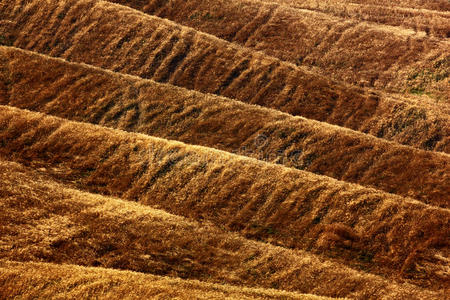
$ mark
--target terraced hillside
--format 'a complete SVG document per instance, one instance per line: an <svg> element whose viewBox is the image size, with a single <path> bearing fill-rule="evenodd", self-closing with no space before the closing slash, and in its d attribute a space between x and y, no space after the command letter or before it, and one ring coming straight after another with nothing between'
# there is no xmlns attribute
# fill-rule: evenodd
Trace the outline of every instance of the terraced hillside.
<svg viewBox="0 0 450 300"><path fill-rule="evenodd" d="M446 1L298 0L170 0L110 0L13 0L0 2L0 298L205 299L445 299L450 292L450 168L449 9Z"/></svg>

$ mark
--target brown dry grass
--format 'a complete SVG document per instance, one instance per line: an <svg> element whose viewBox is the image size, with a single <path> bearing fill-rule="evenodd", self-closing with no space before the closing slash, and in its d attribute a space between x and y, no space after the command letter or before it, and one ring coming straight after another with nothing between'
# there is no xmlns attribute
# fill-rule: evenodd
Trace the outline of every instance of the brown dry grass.
<svg viewBox="0 0 450 300"><path fill-rule="evenodd" d="M436 128L448 128L448 123L440 124L428 113L443 114L424 104L414 105L347 87L303 70L295 66L264 55L156 17L146 15L125 7L100 1L35 1L26 6L20 0L1 3L0 14L3 19L10 20L7 32L11 33L14 46L33 50L72 61L80 62L176 85L235 98L244 102L275 108L285 112L342 126L405 143L417 132L416 126L429 127L425 134L440 131ZM421 145L432 149L446 136L436 135L426 136L426 140L421 140ZM420 111L426 110L425 117Z"/></svg>
<svg viewBox="0 0 450 300"><path fill-rule="evenodd" d="M266 2L274 2L289 6L294 8L311 10L329 14L347 19L350 18L370 22L394 26L398 26L424 32L425 34L435 36L441 38L448 38L450 33L449 19L450 15L449 13L450 9L448 2L446 2L447 8L443 5L440 10L438 5L434 8L424 6L403 5L397 1L387 1L380 3L380 1L357 3L344 0L304 0L300 1L294 0L260 0ZM422 1L422 4L428 4L433 3L433 1Z"/></svg>
<svg viewBox="0 0 450 300"><path fill-rule="evenodd" d="M446 0L429 0L431 1L423 0L400 0L395 2L387 0L337 0L342 1L349 3L370 4L389 6L397 6L409 8L426 9L441 11L445 12L450 10L450 3ZM300 1L298 0L292 0L295 1Z"/></svg>
<svg viewBox="0 0 450 300"><path fill-rule="evenodd" d="M403 298L414 299L440 299L444 294L419 289L413 285L389 282L377 276L355 271L347 267L327 261L303 251L289 250L257 242L248 241L236 235L224 232L210 225L202 225L167 213L130 202L85 193L65 187L15 163L1 162L0 169L2 234L0 238L0 258L18 261L49 262L130 270L159 275L167 275L190 279L199 279L210 283L241 284L253 287L274 287L286 290L333 296L344 296L363 299ZM150 279L140 290L161 285L163 290L175 293L177 287L194 288L191 292L208 292L208 287L223 293L240 293L244 295L259 295L255 291L230 287L220 287L171 279L165 281L173 286L164 288L164 282L150 283L157 278L132 273L64 266L59 267L43 264L23 264L0 262L0 291L23 292L34 293L30 283L38 281L47 293L57 292L59 288L75 288L80 293L86 293L92 283L92 274L103 275L103 284L110 283L109 288L116 288L120 294L121 282L126 284L125 288L129 290L134 285L123 280L137 279L140 284L143 278ZM259 291L260 295L270 295L270 292ZM28 267L24 274L18 275ZM115 280L111 282L111 275Z"/></svg>
<svg viewBox="0 0 450 300"><path fill-rule="evenodd" d="M262 51L267 54L298 65L306 66L327 76L355 85L385 88L390 91L432 93L443 99L449 97L450 45L445 38L448 31L450 36L450 16L433 21L441 25L426 30L439 31L442 39L428 37L426 33L418 33L412 29L388 26L352 20L346 16L333 16L309 10L297 9L276 4L272 1L214 0L198 0L194 1L174 0L133 1L123 0L111 0L114 2L134 7L147 13L156 15L253 49ZM430 76L418 76L426 69ZM421 14L417 19L424 20L427 15ZM343 3L344 8L350 6ZM413 17L406 20L414 21Z"/></svg>
<svg viewBox="0 0 450 300"><path fill-rule="evenodd" d="M13 48L0 47L0 60L5 62L0 73L0 83L4 83L4 97L0 96L0 104L38 111L77 121L91 123L219 149L289 166L351 182L369 186L437 205L447 205L448 197L445 191L450 190L449 156L441 153L422 151L388 142L360 133L322 123L301 118L211 95L207 95L156 82L110 72L84 65L75 64ZM440 149L450 152L450 127L435 125L442 130L431 134L446 137L436 144L435 150ZM421 129L430 125L425 121L422 126L416 125L417 131L410 136L420 140ZM415 114L414 110L405 111L399 109L402 113ZM448 119L437 123L449 123Z"/></svg>
<svg viewBox="0 0 450 300"><path fill-rule="evenodd" d="M155 298L308 299L327 296L363 299L444 299L450 292L450 194L450 96L449 10L445 1L402 0L395 2L368 0L144 0L13 0L0 2L0 298Z"/></svg>
<svg viewBox="0 0 450 300"><path fill-rule="evenodd" d="M140 299L239 299L299 299L312 300L329 299L324 297L275 290L255 289L225 285L212 284L190 280L185 280L140 273L99 268L90 268L73 265L60 265L45 263L23 263L4 261L0 261L0 298L41 299Z"/></svg>
<svg viewBox="0 0 450 300"><path fill-rule="evenodd" d="M448 242L445 237L449 235L449 209L434 207L409 199L316 175L207 148L183 144L81 123L77 123L9 107L1 107L0 125L0 154L5 158L23 163L36 168L43 168L55 178L91 192L115 196L164 209L170 212L199 220L206 220L230 230L239 232L250 238L269 242L291 248L305 249L331 257L350 266L358 266L368 271L392 278L402 277L424 286L442 287L448 279L441 269L442 262L439 257L447 257Z"/></svg>

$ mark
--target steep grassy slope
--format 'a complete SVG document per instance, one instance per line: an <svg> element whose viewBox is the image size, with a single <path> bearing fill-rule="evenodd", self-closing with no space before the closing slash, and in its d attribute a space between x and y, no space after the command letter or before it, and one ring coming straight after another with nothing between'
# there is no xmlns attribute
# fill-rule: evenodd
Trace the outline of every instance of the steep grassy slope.
<svg viewBox="0 0 450 300"><path fill-rule="evenodd" d="M447 10L443 5L441 10L437 4L435 7L438 11L431 7L410 5L411 6L403 5L397 1L391 1L385 2L380 5L380 1L373 2L367 1L360 3L355 3L343 0L266 0L262 0L266 2L274 2L295 8L311 10L329 14L347 19L349 18L364 21L372 22L385 25L398 26L424 32L426 35L430 35L442 38L448 38L450 33L449 18L450 20L450 8L448 2L442 0L442 3L447 5ZM421 1L423 5L433 3L433 1Z"/></svg>
<svg viewBox="0 0 450 300"><path fill-rule="evenodd" d="M383 88L393 91L409 92L415 89L425 92L435 91L441 98L448 97L450 80L450 44L446 40L440 41L404 28L398 28L367 23L307 10L301 10L275 4L271 1L264 2L249 0L198 0L194 1L174 0L133 1L125 0L112 0L118 3L132 6L147 13L156 15L242 45L299 65L307 66L335 79L358 85ZM425 76L418 76L418 72L425 70L433 71L432 80ZM445 24L450 33L449 18ZM413 76L415 80L415 85L411 84Z"/></svg>
<svg viewBox="0 0 450 300"><path fill-rule="evenodd" d="M0 104L38 111L81 122L96 123L101 125L219 149L289 166L351 182L373 187L404 196L409 196L425 202L441 204L448 200L442 192L450 189L450 156L440 153L422 151L409 147L402 146L356 132L301 118L211 95L207 95L156 82L110 72L43 56L14 48L0 47L0 61L6 62L0 72L0 92L3 81L4 97L0 96ZM447 138L435 147L450 152L450 128L435 126L436 130L440 128L441 132L433 133ZM414 132L416 138L420 140L420 132ZM450 123L449 119L435 123ZM425 123L417 129L429 125Z"/></svg>
<svg viewBox="0 0 450 300"><path fill-rule="evenodd" d="M184 280L139 273L99 268L90 268L72 265L60 265L45 263L24 263L0 261L0 298L7 298L13 297L20 298L42 298L99 299L202 299L293 299L318 300L328 298L311 295L292 293L275 290L253 289L241 287L205 283L192 280Z"/></svg>
<svg viewBox="0 0 450 300"><path fill-rule="evenodd" d="M199 220L207 220L228 230L237 231L248 237L292 248L306 249L332 257L344 263L387 276L408 278L419 284L439 286L448 279L442 271L441 257L447 257L448 242L445 237L449 235L449 210L430 206L416 201L320 176L202 147L193 146L91 125L66 121L56 118L12 108L1 107L0 155L5 158L23 163L36 168L43 168L55 178L92 192L116 196L164 209L170 212ZM448 196L443 195L442 204L448 204Z"/></svg>
<svg viewBox="0 0 450 300"><path fill-rule="evenodd" d="M26 7L21 0L0 3L0 16L9 22L4 26L11 35L11 44L21 48L29 49L77 62L82 62L105 68L176 85L230 97L246 102L275 108L294 115L299 115L347 127L389 139L402 141L403 132L415 132L416 125L421 126L423 119L429 118L428 114L415 114L421 109L404 110L405 103L374 95L365 95L363 91L346 87L319 76L306 72L295 66L190 29L153 16L149 16L125 7L101 1L82 0L78 1L33 1ZM445 127L428 120L431 130L426 132L427 140L422 145L432 149L447 136L427 134L435 131L434 127ZM433 110L427 106L426 110Z"/></svg>
<svg viewBox="0 0 450 300"><path fill-rule="evenodd" d="M275 287L286 290L315 293L321 295L371 299L396 296L412 298L428 297L436 300L439 294L420 290L412 285L391 283L378 277L353 270L341 265L325 261L304 251L295 251L256 242L248 241L239 236L224 232L209 225L201 225L167 213L120 200L80 192L52 182L17 164L1 162L0 167L0 183L2 188L0 213L4 232L1 237L0 258L21 261L46 261L138 271L146 273L175 276L188 279L199 279L210 282L235 283L255 287Z"/></svg>

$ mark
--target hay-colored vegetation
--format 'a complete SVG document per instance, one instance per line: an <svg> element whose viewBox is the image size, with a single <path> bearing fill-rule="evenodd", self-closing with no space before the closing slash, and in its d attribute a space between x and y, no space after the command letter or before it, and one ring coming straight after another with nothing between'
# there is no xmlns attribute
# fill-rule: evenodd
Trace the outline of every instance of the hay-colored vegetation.
<svg viewBox="0 0 450 300"><path fill-rule="evenodd" d="M272 288L339 297L374 299L390 297L439 299L444 294L421 290L409 284L398 284L320 258L303 251L295 251L247 240L237 235L225 232L211 225L202 225L165 212L122 200L85 193L62 186L29 169L14 163L0 162L1 216L3 231L0 241L0 258L28 262L50 262L62 264L71 264L137 271L157 275L166 275L188 279L199 279L208 283L243 284L252 287ZM61 278L60 272L74 267L54 267L44 264L18 264L11 273L0 266L0 285L14 290L31 292L37 288L28 284L35 276L45 286L44 291L51 292L58 287L66 287L69 282L81 292L89 289L93 274L105 274L108 283L108 277L114 274L117 281L109 288L119 288L120 279L142 278L146 276L108 271L79 268ZM223 288L215 287L220 292L238 292L251 295L256 293L248 289L237 290L231 287ZM17 275L27 265L39 273L28 272L22 275ZM171 279L166 281L183 285L190 284ZM57 272L44 275L44 271L53 269ZM51 278L57 279L53 286ZM14 278L17 282L9 283Z"/></svg>
<svg viewBox="0 0 450 300"><path fill-rule="evenodd" d="M260 299L288 299L323 300L330 298L275 290L255 289L226 285L212 284L191 280L185 280L127 271L123 271L108 269L83 267L76 265L61 265L45 263L23 263L4 261L0 261L0 298L36 298L43 299L51 298L74 299L200 299L208 300L213 299L235 299L239 300Z"/></svg>
<svg viewBox="0 0 450 300"><path fill-rule="evenodd" d="M450 6L447 0L442 0L438 5L438 1L420 1L420 5L405 5L396 1L361 1L358 4L356 1L334 0L262 0L266 2L274 2L295 8L311 10L329 14L347 19L356 19L361 21L393 26L399 26L406 29L412 29L416 31L421 31L427 35L435 36L441 38L449 38L449 30Z"/></svg>
<svg viewBox="0 0 450 300"><path fill-rule="evenodd" d="M72 122L41 114L3 106L0 115L0 155L7 159L23 163L34 168L42 168L56 179L90 192L119 197L163 209L171 213L211 222L228 230L239 232L249 238L273 243L288 248L304 249L333 258L340 262L392 278L405 278L424 286L441 286L448 279L445 273L441 274L441 257L447 257L449 227L449 210L427 205L420 202L356 185L338 181L325 177L211 149L101 127L83 123Z"/></svg>
<svg viewBox="0 0 450 300"><path fill-rule="evenodd" d="M425 151L403 146L357 132L315 121L305 119L211 95L207 95L148 80L123 75L47 57L14 48L2 47L0 51L0 60L5 62L0 74L0 83L4 83L4 98L0 97L0 104L33 110L77 121L95 124L210 147L312 172L414 198L435 205L445 205L449 199L446 190L450 190L450 156L442 153ZM441 131L432 133L445 138L435 147L450 152L450 128L443 126L433 126ZM418 124L410 137L419 140L424 127L429 127L429 123ZM441 120L437 124L448 123L449 119ZM412 109L405 112L412 115L416 112Z"/></svg>
<svg viewBox="0 0 450 300"><path fill-rule="evenodd" d="M170 299L323 299L331 297L357 299L446 299L450 293L450 178L450 2L446 0L191 0L0 0L0 299Z"/></svg>
<svg viewBox="0 0 450 300"><path fill-rule="evenodd" d="M352 84L369 87L384 88L388 90L409 93L414 89L433 94L441 98L448 97L450 66L450 45L445 38L450 34L450 14L445 18L434 18L435 14L421 14L415 18L421 20L428 20L439 27L423 27L427 31L418 32L414 29L370 23L353 20L347 16L335 16L311 10L299 9L276 4L271 0L264 1L244 0L198 0L194 1L176 0L157 0L147 1L111 0L114 2L131 6L147 13L156 15L253 49L262 51L267 54L295 64L309 67L318 72L339 80ZM432 78L420 77L414 74L425 69L430 70ZM438 33L442 38L428 37L430 31ZM343 8L352 7L347 3L342 3ZM395 11L390 14L398 15L399 11ZM415 75L414 85L410 84ZM406 18L412 23L414 18ZM373 8L368 9L373 12Z"/></svg>
<svg viewBox="0 0 450 300"><path fill-rule="evenodd" d="M213 93L250 103L269 107L293 114L346 127L396 141L408 143L406 136L414 136L416 123L421 124L424 117L430 129L426 130L427 139L421 141L421 146L432 150L445 136L428 134L446 126L433 121L433 116L420 114L422 105L429 111L440 112L425 104L411 105L406 102L368 93L360 89L348 87L269 56L239 46L166 20L144 14L129 8L106 2L90 0L50 1L32 1L27 5L17 0L0 4L0 17L10 21L9 26L14 46L64 58L70 61L81 62L116 71L209 93Z"/></svg>
<svg viewBox="0 0 450 300"><path fill-rule="evenodd" d="M347 3L369 4L376 5L381 5L391 7L396 6L408 8L425 9L433 10L442 11L446 12L450 10L450 3L446 0L433 0L429 1L419 0L401 0L393 2L388 0L337 0ZM296 2L301 0L290 0Z"/></svg>

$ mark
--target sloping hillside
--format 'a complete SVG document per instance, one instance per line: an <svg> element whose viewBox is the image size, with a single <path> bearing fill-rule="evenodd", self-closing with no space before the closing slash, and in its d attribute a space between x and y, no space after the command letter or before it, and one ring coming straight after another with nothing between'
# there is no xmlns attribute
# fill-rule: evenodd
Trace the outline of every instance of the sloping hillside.
<svg viewBox="0 0 450 300"><path fill-rule="evenodd" d="M292 167L343 180L377 188L389 192L411 197L436 205L446 205L450 195L442 191L450 190L450 178L446 171L450 165L450 157L442 153L423 151L403 146L357 132L302 118L297 118L271 110L240 103L229 99L193 92L170 85L105 71L84 65L73 64L12 48L0 48L0 58L6 62L6 68L0 76L4 78L5 100L0 99L0 104L38 111L70 119L195 144L210 147ZM450 151L450 128L434 126L442 132L434 133L447 138L436 146ZM446 114L442 114L440 124L449 122ZM416 123L414 127L419 134L422 127ZM410 136L416 139L421 136Z"/></svg>
<svg viewBox="0 0 450 300"><path fill-rule="evenodd" d="M369 1L325 0L267 0L267 2L274 2L295 8L311 10L329 14L336 16L387 25L396 26L417 31L422 31L422 34L436 36L442 38L449 37L449 31L450 5L447 0L429 1Z"/></svg>
<svg viewBox="0 0 450 300"><path fill-rule="evenodd" d="M0 261L0 297L41 298L59 297L64 298L89 298L104 299L119 298L123 299L132 298L146 299L155 298L167 299L165 298L212 299L288 299L325 300L330 298L303 294L293 293L276 290L255 289L205 283L193 280L185 280L126 271L122 271L100 268L89 268L71 265L61 265L41 263L21 263ZM50 288L48 282L52 282Z"/></svg>
<svg viewBox="0 0 450 300"><path fill-rule="evenodd" d="M426 32L418 32L412 29L362 22L351 18L326 14L312 10L296 9L291 6L276 5L273 1L233 0L212 1L206 0L187 1L181 0L161 1L157 0L147 1L111 0L114 2L129 5L150 14L154 14L217 36L231 42L255 49L289 62L308 67L339 80L358 85L385 88L392 91L422 91L442 93L450 83L448 79L450 67L450 45L447 40L441 41L427 36ZM439 32L441 36L450 34L450 15L446 14L446 18L440 18L437 22L447 27L432 29ZM418 76L417 71L428 69L433 81L428 81L426 76ZM435 13L430 16L421 14L420 19L434 19L435 15L444 15ZM416 80L415 85L411 87L412 76ZM426 27L423 29L431 32L432 28Z"/></svg>
<svg viewBox="0 0 450 300"><path fill-rule="evenodd" d="M396 6L410 8L425 9L441 11L450 11L450 5L448 1L442 0L433 0L429 1L417 0L400 0L393 3L391 1L385 0L339 0L345 3L373 4L384 5L389 7ZM293 2L297 2L299 0L293 0Z"/></svg>
<svg viewBox="0 0 450 300"><path fill-rule="evenodd" d="M13 0L0 2L0 299L100 298L105 299L445 299L450 292L450 115L449 51L450 13L447 1L299 0L129 0Z"/></svg>
<svg viewBox="0 0 450 300"><path fill-rule="evenodd" d="M418 292L413 285L395 285L376 276L365 274L335 263L325 262L319 257L300 251L294 251L247 240L209 225L201 225L164 212L121 200L97 196L70 189L50 181L17 164L1 163L2 189L6 195L2 197L2 208L8 215L2 215L2 222L6 223L6 233L1 240L2 246L12 250L0 252L0 258L21 261L45 261L128 270L215 282L234 284L238 283L254 287L275 287L285 290L308 291L324 295L373 298L391 294L407 297L418 296L435 298L440 294L429 292Z"/></svg>
<svg viewBox="0 0 450 300"><path fill-rule="evenodd" d="M43 168L57 179L88 191L136 201L198 220L208 220L229 230L240 232L251 238L266 241L290 248L314 250L332 257L338 252L341 259L352 265L366 262L373 271L395 276L412 268L423 259L439 262L433 256L424 258L421 252L433 249L438 251L449 243L444 237L449 235L449 211L412 200L315 175L207 148L188 145L81 123L76 123L12 108L2 107L0 123L4 129L0 136L6 142L0 149L0 155L4 157L10 154L9 159L38 168ZM388 260L389 268L383 269ZM405 241L401 236L409 236Z"/></svg>
<svg viewBox="0 0 450 300"><path fill-rule="evenodd" d="M204 92L217 94L253 104L274 108L285 112L342 126L392 140L408 143L408 139L401 139L405 131L413 134L416 122L421 124L423 119L428 120L435 110L426 103L417 104L429 113L408 114L404 101L394 100L341 84L293 65L263 54L154 16L146 15L132 9L102 1L87 0L32 2L27 6L4 3L0 11L3 18L10 21L11 44L18 47L64 58L69 61L86 63L108 69ZM443 127L430 120L429 126L423 126L427 140L420 146L433 149L445 136L434 134L434 127ZM411 109L420 112L420 107Z"/></svg>

